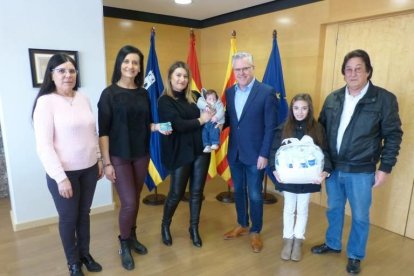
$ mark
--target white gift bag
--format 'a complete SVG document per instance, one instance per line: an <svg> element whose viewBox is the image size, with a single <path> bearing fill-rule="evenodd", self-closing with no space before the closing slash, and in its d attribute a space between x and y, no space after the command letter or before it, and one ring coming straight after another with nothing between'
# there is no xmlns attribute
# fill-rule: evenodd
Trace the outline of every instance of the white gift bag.
<svg viewBox="0 0 414 276"><path fill-rule="evenodd" d="M282 141L282 145L275 154L275 167L280 179L282 183L297 184L313 183L316 180L320 178L320 175L324 167L324 155L322 151L318 146L314 144L313 140L309 135L304 135L301 140L294 138L287 138Z"/></svg>

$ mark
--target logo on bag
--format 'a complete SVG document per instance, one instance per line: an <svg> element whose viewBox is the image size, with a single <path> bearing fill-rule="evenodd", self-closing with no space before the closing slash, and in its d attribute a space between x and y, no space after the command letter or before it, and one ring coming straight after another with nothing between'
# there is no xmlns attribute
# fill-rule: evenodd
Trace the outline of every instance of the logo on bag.
<svg viewBox="0 0 414 276"><path fill-rule="evenodd" d="M282 183L297 184L301 184L312 183L319 178L324 166L324 155L322 151L318 146L314 144L313 140L309 135L304 135L301 140L294 138L287 138L282 141L282 145L276 153L275 158L276 171L278 172L280 179Z"/></svg>

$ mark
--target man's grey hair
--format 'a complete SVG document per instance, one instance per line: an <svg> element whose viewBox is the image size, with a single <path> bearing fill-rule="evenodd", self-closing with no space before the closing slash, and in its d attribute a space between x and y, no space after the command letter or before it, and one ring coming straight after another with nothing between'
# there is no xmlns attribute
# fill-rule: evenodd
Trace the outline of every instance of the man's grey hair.
<svg viewBox="0 0 414 276"><path fill-rule="evenodd" d="M234 66L235 61L241 59L246 58L251 65L253 65L253 57L250 53L246 52L239 52L235 53L232 57L232 66Z"/></svg>

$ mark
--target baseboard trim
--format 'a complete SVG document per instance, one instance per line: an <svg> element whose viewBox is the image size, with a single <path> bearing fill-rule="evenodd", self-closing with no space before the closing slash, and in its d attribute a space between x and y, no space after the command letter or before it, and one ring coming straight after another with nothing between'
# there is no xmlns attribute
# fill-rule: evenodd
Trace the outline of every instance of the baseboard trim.
<svg viewBox="0 0 414 276"><path fill-rule="evenodd" d="M57 216L38 220L20 223L15 223L12 210L11 209L10 214L11 220L14 232L38 227L57 223L58 222L58 218ZM115 210L115 203L113 202L112 204L101 206L94 208L91 209L91 215L93 215L108 212Z"/></svg>

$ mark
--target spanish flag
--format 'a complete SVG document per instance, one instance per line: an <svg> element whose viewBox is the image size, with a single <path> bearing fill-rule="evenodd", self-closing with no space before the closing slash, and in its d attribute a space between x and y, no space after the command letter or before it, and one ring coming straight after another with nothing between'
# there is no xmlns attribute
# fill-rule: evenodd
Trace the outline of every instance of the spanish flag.
<svg viewBox="0 0 414 276"><path fill-rule="evenodd" d="M202 87L201 78L199 71L195 46L195 35L193 30L191 30L190 33L190 38L189 51L187 60L187 64L188 64L191 71L192 78L191 83L191 89L200 93ZM208 172L208 176L209 178L213 178L217 173L216 167L215 156L212 152L210 164Z"/></svg>
<svg viewBox="0 0 414 276"><path fill-rule="evenodd" d="M227 159L227 154L229 138L229 134L230 128L228 127L221 132L220 139L220 148L216 152L217 172L228 184L230 187L232 184L231 175L230 170ZM236 81L233 71L232 64L232 56L237 52L236 45L236 33L237 32L233 31L231 40L230 41L230 50L226 75L225 81L221 98L224 105L226 105L226 99L225 94L226 90L234 85Z"/></svg>

